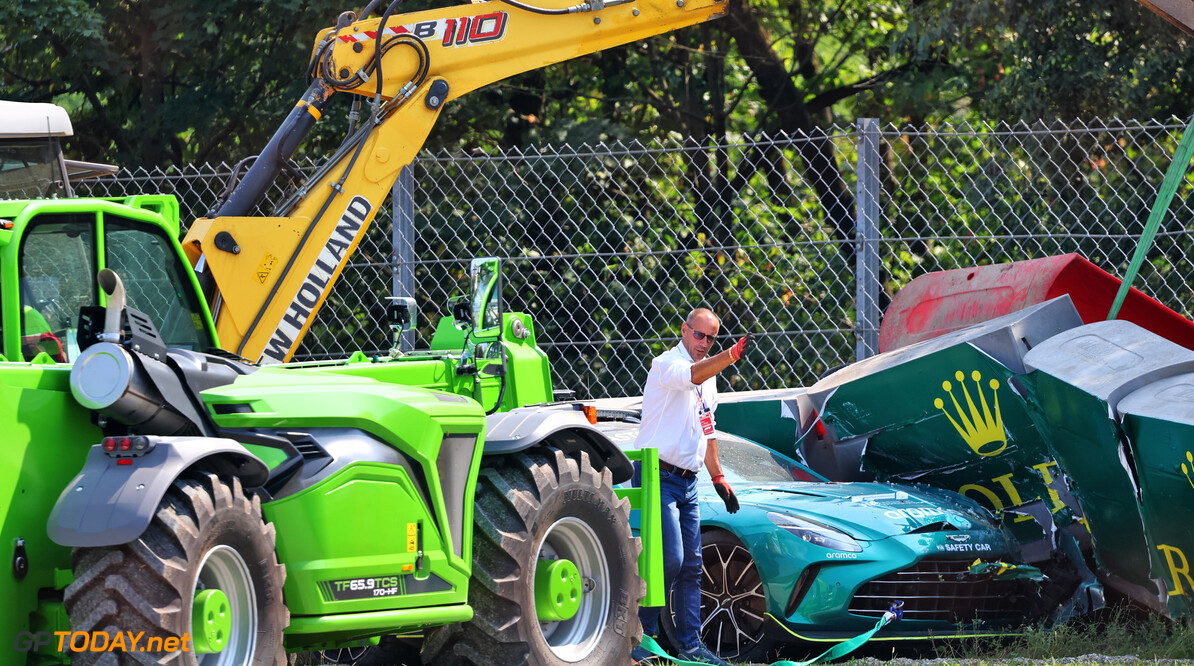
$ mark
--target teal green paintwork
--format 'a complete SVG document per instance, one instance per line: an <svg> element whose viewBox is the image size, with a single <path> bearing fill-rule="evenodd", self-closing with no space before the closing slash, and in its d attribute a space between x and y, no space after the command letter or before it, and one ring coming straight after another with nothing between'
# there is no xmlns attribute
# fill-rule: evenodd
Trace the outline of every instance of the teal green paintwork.
<svg viewBox="0 0 1194 666"><path fill-rule="evenodd" d="M1019 547L994 525L994 521L978 511L902 485L867 483L836 484L792 482L767 488L736 489L742 508L737 514L728 514L711 486L704 486L701 493L702 528L724 528L740 539L752 555L764 584L768 612L791 633L811 639L843 639L873 627L875 619L845 612L856 590L866 581L907 568L924 557L970 561L1015 556ZM794 514L836 528L854 537L863 548L858 554L835 551L813 545L777 527L765 516L768 511ZM942 636L964 633L968 629L946 622L905 619L881 631L879 637L932 634ZM943 518L969 524L966 530L971 536L964 550L948 539L949 532L907 533ZM799 576L812 564L819 568L802 602L789 614L786 607ZM901 501L890 497L898 489L910 495ZM988 632L1001 627L989 626Z"/></svg>
<svg viewBox="0 0 1194 666"><path fill-rule="evenodd" d="M798 435L798 424L791 410L785 415L785 401L791 401L791 391L749 391L729 393L720 396L716 414L717 427L721 430L741 436L788 456L796 455Z"/></svg>
<svg viewBox="0 0 1194 666"><path fill-rule="evenodd" d="M956 560L968 564L974 561L1011 561L1018 556L1019 545L985 508L961 495L920 485L881 483L829 483L799 464L778 454L767 453L810 481L747 482L739 473L751 458L737 452L760 448L731 434L719 433L723 467L742 508L730 515L705 474L697 477L702 530L723 529L736 537L750 553L762 581L767 611L783 633L806 640L840 641L873 628L876 618L847 612L855 591L869 580L907 568L925 558ZM1022 618L1014 617L980 628L939 621L906 619L885 627L875 638L881 640L909 637L1006 634ZM814 521L849 535L862 547L859 552L840 551L814 545L779 527L767 515L772 512ZM599 427L623 448L631 447L638 425L623 423L598 423ZM798 581L810 566L816 572L802 601L789 613L787 608ZM959 529L937 530L930 527L944 521ZM949 537L965 534L965 540L958 543Z"/></svg>

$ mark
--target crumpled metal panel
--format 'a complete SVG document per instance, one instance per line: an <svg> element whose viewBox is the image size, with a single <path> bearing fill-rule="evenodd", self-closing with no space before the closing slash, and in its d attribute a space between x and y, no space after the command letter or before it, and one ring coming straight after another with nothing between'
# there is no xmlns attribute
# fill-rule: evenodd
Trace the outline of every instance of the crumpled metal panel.
<svg viewBox="0 0 1194 666"><path fill-rule="evenodd" d="M1029 349L1082 322L1066 296L954 333L873 357L844 369L815 384L800 399L806 452L831 447L843 455L858 456L856 463L879 478L916 481L962 493L997 511L1023 505L1041 498L1063 528L1078 508L1056 471L1056 466L1012 380L1025 369L1023 359ZM1023 544L1052 536L1027 512L1014 518L1013 531ZM825 425L825 436L819 436L811 417L815 412ZM807 461L817 469L818 461L809 455ZM839 459L838 467L849 466Z"/></svg>
<svg viewBox="0 0 1194 666"><path fill-rule="evenodd" d="M1122 420L1122 429L1129 441L1139 487L1142 514L1151 562L1151 577L1162 582L1168 615L1173 618L1194 616L1194 572L1190 566L1194 557L1194 526L1190 514L1194 509L1194 374L1182 374L1155 382L1133 392L1120 401L1116 409Z"/></svg>
<svg viewBox="0 0 1194 666"><path fill-rule="evenodd" d="M1124 320L1094 323L1060 333L1032 349L1023 360L1033 370L1023 378L1027 399L1032 406L1031 415L1076 497L1090 532L1101 576L1111 586L1163 613L1171 612L1156 579L1157 566L1146 536L1146 511L1138 499L1141 490L1137 468L1141 453L1152 462L1157 450L1153 440L1138 438L1157 430L1136 422L1138 434L1133 447L1121 429L1115 407L1124 397L1166 377L1194 371L1194 353ZM1172 520L1172 504L1148 509ZM1188 528L1188 517L1178 519Z"/></svg>

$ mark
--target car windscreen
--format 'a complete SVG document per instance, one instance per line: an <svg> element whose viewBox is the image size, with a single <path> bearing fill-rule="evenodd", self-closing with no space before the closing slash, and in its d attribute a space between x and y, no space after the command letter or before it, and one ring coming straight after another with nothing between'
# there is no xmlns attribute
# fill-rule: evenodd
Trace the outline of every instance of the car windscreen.
<svg viewBox="0 0 1194 666"><path fill-rule="evenodd" d="M718 448L719 458L726 478L730 485L775 483L797 481L825 481L825 479L793 460L759 445L734 437L721 436L718 440Z"/></svg>

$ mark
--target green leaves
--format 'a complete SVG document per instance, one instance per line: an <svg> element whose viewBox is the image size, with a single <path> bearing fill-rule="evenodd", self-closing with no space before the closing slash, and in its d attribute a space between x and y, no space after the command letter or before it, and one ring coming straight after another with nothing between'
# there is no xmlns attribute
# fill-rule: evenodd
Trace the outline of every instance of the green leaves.
<svg viewBox="0 0 1194 666"><path fill-rule="evenodd" d="M334 21L339 4L290 0L212 0L201 4L179 0L144 0L136 2L66 0L51 2L17 0L0 5L0 42L11 47L0 51L0 98L34 101L69 101L76 138L68 148L73 157L147 167L201 160L236 160L260 149L303 89L307 60L316 30ZM319 152L331 146L319 146L318 137L313 147Z"/></svg>

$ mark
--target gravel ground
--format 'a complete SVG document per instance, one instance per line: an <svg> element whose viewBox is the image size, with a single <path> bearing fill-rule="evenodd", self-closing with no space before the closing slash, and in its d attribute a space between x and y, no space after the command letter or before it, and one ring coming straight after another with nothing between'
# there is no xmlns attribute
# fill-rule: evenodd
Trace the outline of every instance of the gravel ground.
<svg viewBox="0 0 1194 666"><path fill-rule="evenodd" d="M1194 664L1192 660L1158 659L1141 659L1133 655L1115 656L1089 654L1084 656L1043 659L1011 658L1003 659L994 658L988 659L948 659L944 658L918 659L902 657L889 660L882 660L870 657L835 663L852 666L1017 666L1062 664L1091 665L1113 664L1120 665L1145 663L1162 665L1177 664Z"/></svg>
<svg viewBox="0 0 1194 666"><path fill-rule="evenodd" d="M1142 664L1194 666L1194 660L1162 659L1141 659L1133 655L1115 656L1090 654L1082 656L1041 659L1015 658L995 658L984 659L966 658L942 658L920 659L901 657L885 660L872 657L848 659L830 662L829 666L1043 666L1064 665L1087 666L1105 665L1124 666L1135 664ZM764 664L741 664L737 666L768 666ZM667 662L663 662L660 666L667 666ZM399 663L393 666L404 666Z"/></svg>

